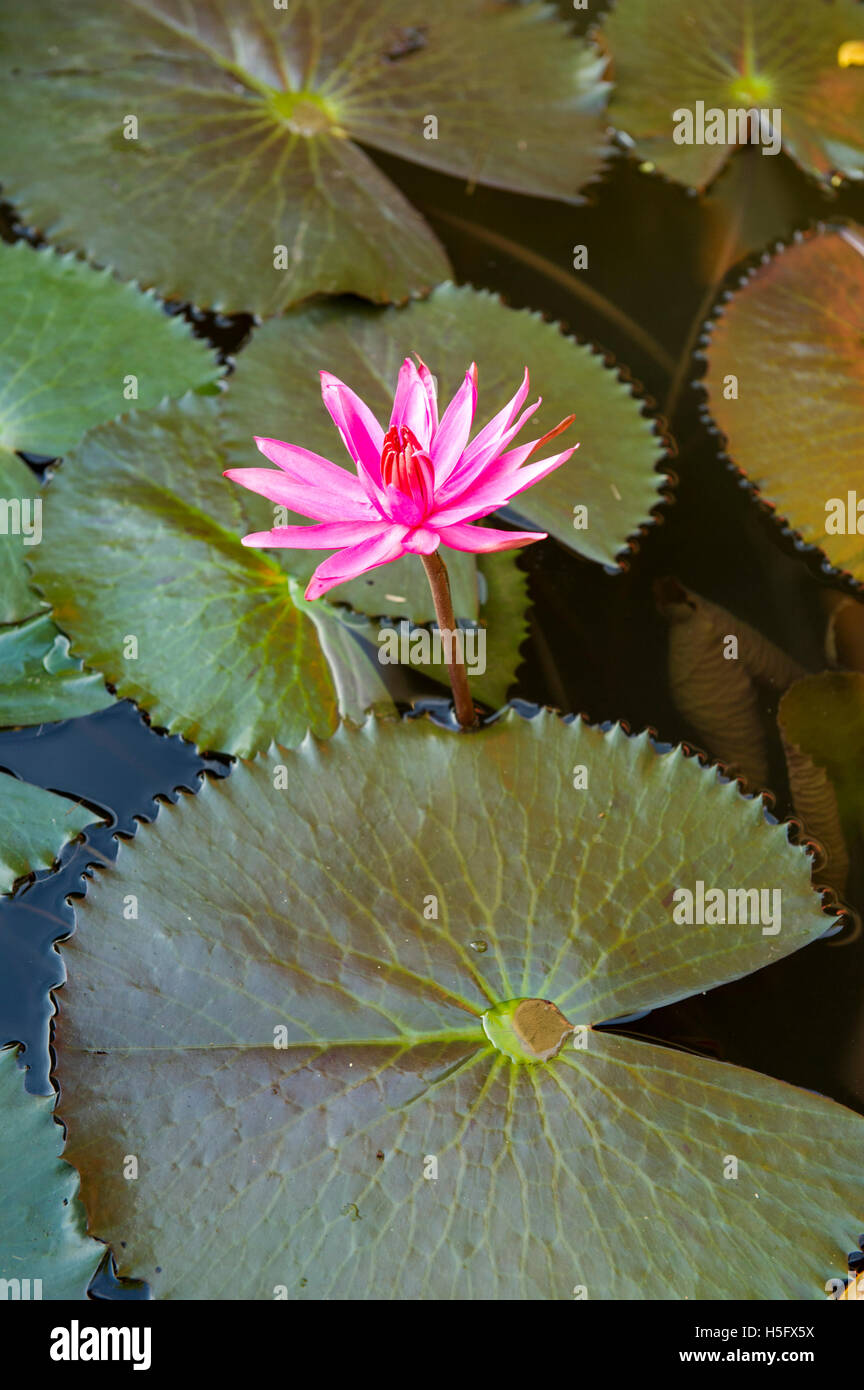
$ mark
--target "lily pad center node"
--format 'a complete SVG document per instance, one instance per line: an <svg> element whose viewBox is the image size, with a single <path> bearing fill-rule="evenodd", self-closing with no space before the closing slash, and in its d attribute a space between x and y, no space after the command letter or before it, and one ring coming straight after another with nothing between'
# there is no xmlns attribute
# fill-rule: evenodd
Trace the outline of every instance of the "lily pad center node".
<svg viewBox="0 0 864 1390"><path fill-rule="evenodd" d="M749 72L741 75L732 82L729 89L732 102L736 107L750 109L766 107L772 102L774 91L774 83L770 78L757 72Z"/></svg>
<svg viewBox="0 0 864 1390"><path fill-rule="evenodd" d="M309 138L325 134L341 134L335 112L319 94L310 90L295 92L273 90L270 95L269 103L274 116L295 134Z"/></svg>
<svg viewBox="0 0 864 1390"><path fill-rule="evenodd" d="M511 1060L518 1063L535 1064L549 1061L557 1055L566 1041L574 1033L574 1027L551 1001L537 998L522 998L501 1002L485 1012L482 1017L483 1028L491 1043Z"/></svg>

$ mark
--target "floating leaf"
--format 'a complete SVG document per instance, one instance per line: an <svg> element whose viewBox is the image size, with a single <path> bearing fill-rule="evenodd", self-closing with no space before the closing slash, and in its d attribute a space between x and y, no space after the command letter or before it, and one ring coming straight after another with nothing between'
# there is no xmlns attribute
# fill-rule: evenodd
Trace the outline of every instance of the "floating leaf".
<svg viewBox="0 0 864 1390"><path fill-rule="evenodd" d="M511 712L479 734L451 735L426 722L375 721L286 755L281 780L268 760L240 765L224 783L206 785L194 802L164 807L95 886L70 945L56 1036L63 1116L69 1123L69 1158L80 1168L91 1229L123 1251L122 1268L152 1281L158 1298L297 1298L568 1299L579 1284L593 1297L816 1298L843 1263L864 1202L864 1120L826 1099L727 1065L584 1027L733 980L819 936L828 924L810 887L808 857L761 808L679 751L657 755L647 739ZM782 892L782 927L676 924L672 894L701 880L712 886ZM496 1046L508 1030L509 1044L537 1064L512 1064ZM139 1155L139 1181L123 1181L123 1154ZM141 919L124 920L122 901L134 890ZM617 1260L637 1231L639 1259ZM739 1181L723 1173L727 1154L739 1158ZM574 767L585 770L589 789L574 787Z"/></svg>
<svg viewBox="0 0 864 1390"><path fill-rule="evenodd" d="M253 463L258 456L251 436L269 436L299 444L349 467L349 461L321 399L318 372L324 366L350 385L384 421L388 420L399 367L406 354L417 351L437 377L439 399L450 399L473 359L479 366L478 426L493 416L515 392L527 363L532 377L533 399L542 394L544 404L525 428L538 436L574 411L577 419L562 442L581 443L571 460L514 500L514 509L532 528L545 530L589 559L612 565L658 504L662 477L655 471L661 455L659 440L629 388L589 347L577 345L533 313L511 310L487 292L449 285L438 288L426 301L400 309L320 305L265 324L242 354L223 407L233 463ZM408 557L376 572L389 592L410 596L403 612L417 623L434 617L423 570ZM372 575L331 591L363 611L375 614L395 612L367 583ZM472 558L441 548L462 597L453 596L457 617L476 618L476 605L469 609L465 600ZM322 557L321 553L283 552L292 572L305 579ZM574 529L575 506L587 508L587 529Z"/></svg>
<svg viewBox="0 0 864 1390"><path fill-rule="evenodd" d="M804 674L804 669L755 629L722 608L669 579L658 583L658 608L669 623L668 668L670 693L680 712L705 742L708 753L722 760L732 772L741 775L753 791L768 785L768 754L758 689L763 684L781 692Z"/></svg>
<svg viewBox="0 0 864 1390"><path fill-rule="evenodd" d="M409 619L384 616L376 622L347 608L326 609L324 621L319 601L295 600L316 624L327 659L338 686L342 675L354 696L347 704L355 723L361 711L392 712L395 707L381 676L383 671L393 672L395 663L403 677L411 671L449 687L450 679L446 661L434 662L436 624L413 627ZM527 634L528 578L518 567L514 551L477 555L480 588L484 598L478 623L461 623L470 689L477 700L496 709L504 704L520 663L520 646ZM401 687L400 698L412 698L416 691L409 680ZM475 627L486 634L482 637L469 635ZM345 710L347 702L340 698L340 709Z"/></svg>
<svg viewBox="0 0 864 1390"><path fill-rule="evenodd" d="M298 610L307 614L314 626L337 692L340 713L343 717L360 723L367 712L394 713L395 706L382 676L382 668L377 658L376 633L367 619L344 608L335 608L318 600L308 602L302 597L298 587L291 584L292 599Z"/></svg>
<svg viewBox="0 0 864 1390"><path fill-rule="evenodd" d="M42 518L37 506L41 507L40 485L33 471L12 452L0 447L0 624L15 622L35 614L44 604L31 588L25 560L36 536L37 518Z"/></svg>
<svg viewBox="0 0 864 1390"><path fill-rule="evenodd" d="M270 553L241 546L240 537L273 515L265 500L232 485L220 475L227 464L217 436L218 403L192 395L94 431L69 455L50 485L44 543L34 561L35 576L52 604L58 624L72 639L73 651L109 680L119 695L136 699L158 724L194 740L199 746L247 755L276 740L290 745L301 740L308 727L325 736L337 720L337 695L312 621L296 605L301 592Z"/></svg>
<svg viewBox="0 0 864 1390"><path fill-rule="evenodd" d="M83 1299L105 1248L86 1236L77 1173L60 1157L63 1147L63 1131L53 1118L54 1099L27 1095L13 1048L0 1052L0 1177L0 1281L5 1297L53 1300Z"/></svg>
<svg viewBox="0 0 864 1390"><path fill-rule="evenodd" d="M766 502L807 541L820 546L832 564L864 581L864 531L856 532L856 523L864 528L864 505L859 513L851 503L851 530L835 535L825 530L835 509L828 506L832 498L847 512L850 493L861 487L860 459L864 453L864 358L861 347L864 330L864 243L859 251L841 232L827 232L794 245L757 270L731 300L711 330L706 385L711 413L726 437L729 456L763 494ZM738 380L738 399L725 399L724 382L730 374Z"/></svg>
<svg viewBox="0 0 864 1390"><path fill-rule="evenodd" d="M9 892L18 878L34 870L50 868L64 845L100 818L79 804L0 772L0 893Z"/></svg>
<svg viewBox="0 0 864 1390"><path fill-rule="evenodd" d="M807 831L822 843L829 858L824 872L815 874L842 891L848 870L848 851L864 839L864 785L861 773L864 766L864 675L852 672L827 672L800 680L784 695L777 713L787 755L793 801Z"/></svg>
<svg viewBox="0 0 864 1390"><path fill-rule="evenodd" d="M59 256L47 250L36 252L24 241L10 247L0 241L0 507L10 499L26 500L30 528L44 502L35 474L13 454L16 449L43 456L59 456L75 445L89 428L129 410L131 400L143 409L159 402L166 394L175 395L213 383L221 372L214 356L180 319L167 316L153 296L118 282L106 271L95 270L71 256ZM9 622L32 616L42 605L30 589L24 562L38 548L8 528L0 533L0 621ZM60 141L69 158L70 142Z"/></svg>
<svg viewBox="0 0 864 1390"><path fill-rule="evenodd" d="M484 672L469 670L469 684L475 698L495 710L504 705L521 661L521 646L528 634L528 578L518 563L518 552L502 551L478 555L477 562L481 596L479 626L485 631ZM449 685L449 676L445 668L432 668L431 674L442 683Z"/></svg>
<svg viewBox="0 0 864 1390"><path fill-rule="evenodd" d="M0 630L0 726L37 724L90 714L115 702L106 687L100 675L83 671L81 662L68 655L68 642L47 615L38 615L29 621Z"/></svg>
<svg viewBox="0 0 864 1390"><path fill-rule="evenodd" d="M504 705L521 661L521 646L528 634L528 579L518 562L518 556L512 552L494 552L478 557L478 568L485 587L480 617L486 631L486 673L472 678L472 688L477 698L494 708Z"/></svg>
<svg viewBox="0 0 864 1390"><path fill-rule="evenodd" d="M221 372L213 354L178 317L167 316L155 297L69 256L31 249L24 241L10 247L0 244L0 431L6 448L57 457L76 444L88 429L129 410L131 400L142 410L158 403L166 395L177 395L216 381ZM69 156L70 143L60 141Z"/></svg>
<svg viewBox="0 0 864 1390"><path fill-rule="evenodd" d="M619 0L604 20L603 33L614 64L615 87L609 110L613 123L633 140L640 158L652 161L664 175L701 189L715 177L738 142L737 131L730 139L729 120L712 125L709 111L780 111L775 130L786 151L808 172L826 179L836 170L851 177L864 176L864 76L860 68L843 64L838 53L846 41L864 38L864 13L856 0L836 0L814 5L811 0L704 0L695 8L691 0ZM691 143L675 143L675 129L688 133L674 114L686 109L695 115L700 101L707 116L703 134L695 123ZM774 145L767 131L760 140L766 150Z"/></svg>
<svg viewBox="0 0 864 1390"><path fill-rule="evenodd" d="M816 186L805 184L799 171L786 160L763 158L757 148L749 146L740 149L729 161L700 204L704 222L696 247L700 277L705 285L719 285L732 266L759 251L771 250L779 243L790 239L806 216L819 216L822 194Z"/></svg>
<svg viewBox="0 0 864 1390"><path fill-rule="evenodd" d="M0 108L6 128L16 133L0 155L0 174L26 219L123 274L199 304L271 314L314 292L352 292L375 300L402 299L447 277L448 260L429 227L354 141L463 177L534 193L574 199L580 185L596 177L605 151L603 62L540 5L491 9L481 0L370 0L294 0L285 7L235 0L228 9L217 0L142 0L131 8L108 0L79 0L73 14L62 0L46 0L38 14L6 13L0 21L0 50L10 55ZM75 141L56 139L57 128L74 128Z"/></svg>

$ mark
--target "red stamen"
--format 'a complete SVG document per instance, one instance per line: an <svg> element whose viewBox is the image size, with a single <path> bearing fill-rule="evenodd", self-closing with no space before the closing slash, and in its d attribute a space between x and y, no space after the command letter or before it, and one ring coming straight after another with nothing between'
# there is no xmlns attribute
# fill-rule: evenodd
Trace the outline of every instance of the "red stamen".
<svg viewBox="0 0 864 1390"><path fill-rule="evenodd" d="M431 464L412 431L406 426L399 427L393 426L385 434L381 458L381 475L384 486L394 486L405 496L424 506L428 506L431 502L433 487L433 476Z"/></svg>
<svg viewBox="0 0 864 1390"><path fill-rule="evenodd" d="M408 473L414 452L419 450L420 446L412 432L406 427L393 426L386 432L382 449L381 464L382 480L385 485L394 485L404 491Z"/></svg>

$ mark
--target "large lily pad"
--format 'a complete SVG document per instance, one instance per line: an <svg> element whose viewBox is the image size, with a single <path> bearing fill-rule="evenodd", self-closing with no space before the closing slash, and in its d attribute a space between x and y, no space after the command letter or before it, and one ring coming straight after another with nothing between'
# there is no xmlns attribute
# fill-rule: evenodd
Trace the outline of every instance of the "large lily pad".
<svg viewBox="0 0 864 1390"><path fill-rule="evenodd" d="M298 604L302 592L268 552L242 547L241 536L273 519L268 503L222 478L227 462L218 440L218 403L192 395L92 431L64 462L50 486L44 544L33 561L36 578L51 602L58 625L71 637L73 654L104 674L119 694L136 699L158 724L192 739L202 747L249 755L277 739L288 745L299 742L309 727L323 736L334 728L338 707L337 693L313 622ZM320 621L339 622L333 609L320 604ZM341 708L348 717L362 716L364 705ZM377 701L377 686L370 691L369 704Z"/></svg>
<svg viewBox="0 0 864 1390"><path fill-rule="evenodd" d="M377 300L402 299L447 277L448 261L431 230L355 141L467 178L546 195L574 198L581 185L596 176L604 154L602 60L539 5L491 9L479 0L377 0L295 0L278 5L236 0L229 8L215 0L138 0L131 5L79 0L73 11L60 0L47 0L38 11L6 12L0 21L0 51L9 55L0 110L10 133L0 158L0 174L25 215L61 242L169 294L226 309L273 313L315 291L350 291ZM55 139L58 128L75 129L75 141Z"/></svg>
<svg viewBox="0 0 864 1390"><path fill-rule="evenodd" d="M50 868L64 845L100 818L86 808L61 796L21 781L5 773L0 773L0 893L9 892L17 879L33 870Z"/></svg>
<svg viewBox="0 0 864 1390"><path fill-rule="evenodd" d="M864 581L864 511L852 511L851 530L836 533L825 528L834 525L832 498L847 512L848 494L859 491L864 502L860 464L864 449L864 239L858 248L844 233L832 231L798 242L758 269L726 306L711 331L706 384L710 412L725 435L730 458L762 493L766 502L806 541L821 547L831 563ZM737 399L725 397L724 384L729 376L737 378Z"/></svg>
<svg viewBox="0 0 864 1390"><path fill-rule="evenodd" d="M223 409L232 461L252 464L257 456L252 435L269 436L296 443L350 467L349 461L320 397L319 371L324 367L349 384L385 422L389 417L399 367L406 354L417 351L437 377L439 399L447 401L462 381L467 366L475 359L479 370L478 426L494 415L514 393L528 364L535 398L542 394L543 406L525 426L525 439L539 435L573 412L577 419L560 443L580 443L570 461L514 500L514 509L532 527L543 530L590 559L612 566L657 506L663 478L656 470L662 451L652 423L644 417L630 387L587 346L578 345L531 312L510 310L488 292L450 285L439 287L426 301L400 309L320 305L264 324L240 357ZM384 567L381 576L401 594L424 575L404 560ZM392 606L372 608L355 582L333 591L367 612L393 612ZM419 587L406 607L407 615L422 623L433 616L428 598ZM322 556L287 551L285 563L304 578ZM587 507L587 529L575 528L576 506ZM474 617L472 613L457 607L457 616ZM454 553L443 550L450 568Z"/></svg>
<svg viewBox="0 0 864 1390"><path fill-rule="evenodd" d="M0 242L0 499L27 500L31 528L37 504L46 507L36 475L13 454L16 450L57 457L77 443L89 428L137 406L145 410L167 395L181 395L191 388L206 388L221 372L214 356L180 319L167 316L154 297L70 257L33 249L22 241L10 247ZM40 602L29 587L25 559L32 559L39 542L29 544L10 527L0 534L0 623L27 618L39 610Z"/></svg>
<svg viewBox="0 0 864 1390"><path fill-rule="evenodd" d="M592 1298L817 1298L842 1267L864 1203L864 1120L827 1100L737 1068L582 1027L729 981L816 938L828 924L809 885L809 859L754 802L678 751L658 756L648 740L511 712L479 735L451 735L427 723L374 722L237 769L224 784L206 786L193 803L164 808L96 885L69 948L56 1037L63 1112L92 1230L120 1250L120 1268L151 1279L157 1296L196 1298L570 1298L578 1285ZM782 891L782 927L676 924L672 893L697 884ZM565 1048L548 1063L511 1062L491 1041L549 1052L548 1033ZM138 1181L123 1180L123 1155L138 1155ZM125 921L122 902L134 890L140 919ZM738 1180L729 1180L728 1155L738 1158Z"/></svg>
<svg viewBox="0 0 864 1390"><path fill-rule="evenodd" d="M85 1235L83 1210L78 1195L78 1177L73 1168L59 1157L63 1148L63 1132L53 1118L54 1098L27 1095L13 1049L0 1052L0 1182L0 1283L6 1298L57 1300L85 1298L88 1285L104 1252L104 1247Z"/></svg>
<svg viewBox="0 0 864 1390"><path fill-rule="evenodd" d="M815 5L811 0L701 0L695 7L692 0L617 0L602 29L614 64L615 87L610 106L610 119L632 139L641 158L652 161L661 172L692 187L703 188L717 175L737 141L718 127L719 143L699 142L695 127L692 143L675 143L676 111L695 112L700 101L706 110L779 110L783 148L808 172L826 179L836 171L854 177L864 176L864 71L839 59L842 45L864 38L864 12L856 0L833 0Z"/></svg>
<svg viewBox="0 0 864 1390"><path fill-rule="evenodd" d="M58 630L48 615L41 614L26 622L0 629L0 726L27 725L77 717L105 708L114 702L114 698L107 690L100 675L83 671L81 662L69 656L67 639Z"/></svg>

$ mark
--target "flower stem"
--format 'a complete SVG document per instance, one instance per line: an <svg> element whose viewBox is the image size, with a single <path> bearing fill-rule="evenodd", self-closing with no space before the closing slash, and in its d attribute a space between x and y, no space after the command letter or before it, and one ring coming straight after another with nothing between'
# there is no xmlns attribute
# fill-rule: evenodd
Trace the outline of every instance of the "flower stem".
<svg viewBox="0 0 864 1390"><path fill-rule="evenodd" d="M455 635L458 630L454 614L448 574L445 564L437 551L420 557L423 563L432 593L439 631L446 643L445 649L457 720L463 729L472 728L476 725L477 719L470 691L465 663L459 656L460 650ZM445 637L447 633L454 634L448 643Z"/></svg>

